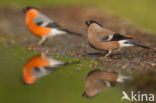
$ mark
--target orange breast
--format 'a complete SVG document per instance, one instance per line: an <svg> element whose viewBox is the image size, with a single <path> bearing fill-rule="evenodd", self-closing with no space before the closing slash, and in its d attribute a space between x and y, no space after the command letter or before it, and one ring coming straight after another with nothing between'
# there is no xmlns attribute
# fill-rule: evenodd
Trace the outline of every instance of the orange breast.
<svg viewBox="0 0 156 103"><path fill-rule="evenodd" d="M50 65L50 63L48 59L46 58L44 58L40 56L35 56L37 57L34 57L28 61L24 67L24 73L23 71L24 80L26 83L31 84L34 82L35 82L35 78L33 74L31 74L31 71L36 67L45 67Z"/></svg>
<svg viewBox="0 0 156 103"><path fill-rule="evenodd" d="M51 31L51 28L45 27L41 27L37 25L33 22L33 19L36 17L32 17L28 15L26 17L26 24L29 30L35 35L41 37L49 35Z"/></svg>

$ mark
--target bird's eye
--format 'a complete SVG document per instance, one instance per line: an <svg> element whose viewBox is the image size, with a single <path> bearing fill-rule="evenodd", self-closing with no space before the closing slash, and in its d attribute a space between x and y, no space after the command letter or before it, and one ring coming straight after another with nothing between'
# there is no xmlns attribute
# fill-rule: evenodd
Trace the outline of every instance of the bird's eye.
<svg viewBox="0 0 156 103"><path fill-rule="evenodd" d="M40 69L41 68L37 67L33 69L37 72L41 71L40 70Z"/></svg>

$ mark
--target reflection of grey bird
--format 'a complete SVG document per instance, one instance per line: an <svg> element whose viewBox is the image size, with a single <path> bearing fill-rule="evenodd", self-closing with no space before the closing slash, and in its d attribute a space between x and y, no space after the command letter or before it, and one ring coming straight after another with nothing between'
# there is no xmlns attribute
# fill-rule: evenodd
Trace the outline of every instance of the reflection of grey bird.
<svg viewBox="0 0 156 103"><path fill-rule="evenodd" d="M126 79L130 79L128 77L121 75L115 72L106 72L98 70L94 70L94 71L89 72L85 82L85 93L84 91L83 96L87 97L91 97L95 96L101 92L109 88L111 88L113 82L114 83L123 83Z"/></svg>
<svg viewBox="0 0 156 103"><path fill-rule="evenodd" d="M126 99L130 101L132 100L130 99L125 91L121 92L123 93L123 98L122 96L121 101L124 99Z"/></svg>
<svg viewBox="0 0 156 103"><path fill-rule="evenodd" d="M105 55L105 57L109 56L112 52L112 51L120 48L132 46L136 46L148 49L150 48L140 44L138 44L127 39L132 39L131 37L127 37L120 34L116 33L104 28L103 27L101 24L94 20L88 20L87 22L86 20L86 24L88 27L88 35L89 45L94 48L98 50L102 50L102 51L106 50L110 51ZM99 34L103 34L104 38L101 39L97 38L97 34L98 36Z"/></svg>
<svg viewBox="0 0 156 103"><path fill-rule="evenodd" d="M52 37L58 35L66 34L70 34L74 35L81 36L81 34L70 31L71 30L64 29L59 25L43 14L39 11L40 10L34 7L25 7L27 8L23 8L25 9L23 10L26 15L26 24L29 30L35 35L39 37L41 37L41 39L38 44L41 45L48 37Z"/></svg>

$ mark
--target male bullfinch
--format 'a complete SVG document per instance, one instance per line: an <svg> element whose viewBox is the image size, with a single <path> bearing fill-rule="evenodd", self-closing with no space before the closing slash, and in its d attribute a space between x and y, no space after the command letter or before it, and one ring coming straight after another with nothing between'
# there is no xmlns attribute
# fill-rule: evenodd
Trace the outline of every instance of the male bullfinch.
<svg viewBox="0 0 156 103"><path fill-rule="evenodd" d="M55 70L64 65L69 64L61 61L56 60L52 58L45 57L44 55L39 55L37 56L36 56L32 58L29 60L28 61L24 66L23 77L23 82L26 84L34 84L36 81L37 80L42 77L47 75L54 70Z"/></svg>
<svg viewBox="0 0 156 103"><path fill-rule="evenodd" d="M70 34L74 35L81 36L81 34L74 32L71 31L63 28L58 24L56 23L52 20L46 16L42 13L41 14L40 10L34 7L29 6L29 7L24 8L23 12L26 14L26 25L30 31L32 33L37 36L41 38L41 39L38 43L38 45L41 45L48 37L52 37L58 35L66 34Z"/></svg>

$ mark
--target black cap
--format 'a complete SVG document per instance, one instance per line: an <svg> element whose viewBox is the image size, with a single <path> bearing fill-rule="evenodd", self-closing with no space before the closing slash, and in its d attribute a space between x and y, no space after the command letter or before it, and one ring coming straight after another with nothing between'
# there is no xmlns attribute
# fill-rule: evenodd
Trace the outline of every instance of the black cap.
<svg viewBox="0 0 156 103"><path fill-rule="evenodd" d="M31 9L35 9L40 10L38 8L31 6L29 6L23 9L24 14L25 13L29 10Z"/></svg>
<svg viewBox="0 0 156 103"><path fill-rule="evenodd" d="M88 20L84 23L89 27L92 23L95 23L102 27L103 27L101 24L94 20Z"/></svg>

